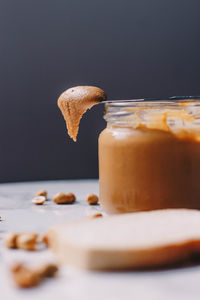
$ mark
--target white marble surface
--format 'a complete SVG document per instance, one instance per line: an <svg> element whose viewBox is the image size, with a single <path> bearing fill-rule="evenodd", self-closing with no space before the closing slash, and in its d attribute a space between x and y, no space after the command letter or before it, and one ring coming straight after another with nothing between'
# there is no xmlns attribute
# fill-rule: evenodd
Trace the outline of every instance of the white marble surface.
<svg viewBox="0 0 200 300"><path fill-rule="evenodd" d="M63 220L83 218L85 216L101 210L99 206L90 207L83 201L87 193L98 193L98 182L95 180L79 181L56 181L24 183L0 184L0 216L3 216L0 225L0 295L2 300L35 299L58 299L80 300L99 300L150 299L157 300L174 299L178 300L193 299L200 299L200 266L192 266L185 268L179 268L168 270L157 271L127 272L95 272L83 271L66 267L61 268L57 278L48 280L38 287L28 290L20 290L13 285L8 268L12 262L19 261L31 262L35 264L48 260L55 260L49 250L43 250L31 253L20 250L6 250L2 244L2 237L6 231L24 231L45 232L52 225ZM48 189L50 199L56 192L74 192L77 196L78 200L76 204L70 205L56 205L51 200L47 201L44 206L35 206L30 201L35 193L41 189Z"/></svg>

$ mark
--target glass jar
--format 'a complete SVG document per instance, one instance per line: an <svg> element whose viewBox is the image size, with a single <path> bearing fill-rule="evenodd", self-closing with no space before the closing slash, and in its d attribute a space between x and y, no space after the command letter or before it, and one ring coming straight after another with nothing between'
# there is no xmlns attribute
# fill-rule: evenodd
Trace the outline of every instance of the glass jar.
<svg viewBox="0 0 200 300"><path fill-rule="evenodd" d="M107 122L107 126L101 133L99 137L99 169L100 201L101 205L105 212L110 213L120 213L169 208L200 208L200 100L191 98L183 99L172 98L165 101L133 101L108 103L106 107L106 112L104 117Z"/></svg>

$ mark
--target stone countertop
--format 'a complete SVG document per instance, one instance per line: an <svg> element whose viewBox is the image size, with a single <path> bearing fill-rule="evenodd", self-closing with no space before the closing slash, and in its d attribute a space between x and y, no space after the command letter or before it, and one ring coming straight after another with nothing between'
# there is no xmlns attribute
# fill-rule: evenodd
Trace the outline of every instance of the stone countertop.
<svg viewBox="0 0 200 300"><path fill-rule="evenodd" d="M41 233L46 232L49 227L64 220L79 219L96 212L101 211L100 206L88 206L84 199L88 193L94 193L98 194L98 180L69 180L67 181L54 181L32 182L14 183L0 184L0 215L3 219L0 223L0 294L2 299L9 300L37 299L48 300L54 299L85 300L119 300L127 299L125 300L141 299L156 300L175 299L177 300L200 299L200 265L166 270L148 271L110 272L102 272L86 271L65 267L61 268L56 278L47 280L38 287L26 290L19 289L15 287L10 277L9 269L9 265L17 261L31 262L35 264L46 261L51 261L55 258L49 250L43 250L35 252L28 252L21 250L10 250L5 248L2 244L2 238L6 231L12 231L16 232L25 231L31 231ZM58 192L73 192L77 197L76 203L69 205L57 205L52 202L52 196ZM30 202L36 192L41 189L47 189L49 195L48 200L43 206L36 206Z"/></svg>

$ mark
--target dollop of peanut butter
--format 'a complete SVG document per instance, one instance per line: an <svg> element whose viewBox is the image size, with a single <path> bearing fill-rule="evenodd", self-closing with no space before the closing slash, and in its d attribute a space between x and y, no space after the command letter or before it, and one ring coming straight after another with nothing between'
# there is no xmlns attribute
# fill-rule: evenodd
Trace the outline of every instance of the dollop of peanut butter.
<svg viewBox="0 0 200 300"><path fill-rule="evenodd" d="M77 86L66 90L66 91L61 94L58 100L58 106L60 109L66 122L66 124L69 136L75 141L76 141L79 128L79 124L82 117L85 112L96 104L107 99L105 92L101 89L97 87L91 86Z"/></svg>

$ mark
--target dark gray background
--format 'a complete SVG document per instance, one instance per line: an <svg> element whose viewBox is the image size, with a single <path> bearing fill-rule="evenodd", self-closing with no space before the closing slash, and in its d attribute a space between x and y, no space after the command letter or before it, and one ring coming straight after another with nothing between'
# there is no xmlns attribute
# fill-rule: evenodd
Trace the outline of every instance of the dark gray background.
<svg viewBox="0 0 200 300"><path fill-rule="evenodd" d="M102 118L103 106L95 107L83 117L77 144L70 140L66 133L64 121L56 105L57 98L62 91L71 86L82 84L96 85L104 88L110 98L159 97L163 96L178 95L200 94L200 0L195 0L128 0L20 0L0 0L0 89L1 93L0 108L0 181L38 180L43 179L74 178L90 178L98 176L97 142L99 133L105 125Z"/></svg>

